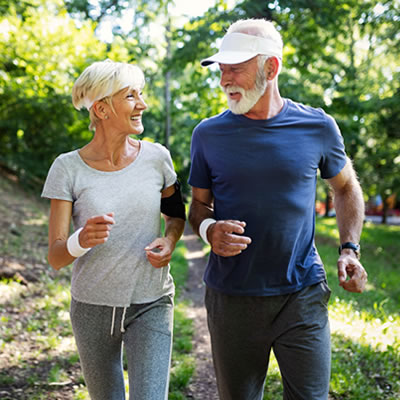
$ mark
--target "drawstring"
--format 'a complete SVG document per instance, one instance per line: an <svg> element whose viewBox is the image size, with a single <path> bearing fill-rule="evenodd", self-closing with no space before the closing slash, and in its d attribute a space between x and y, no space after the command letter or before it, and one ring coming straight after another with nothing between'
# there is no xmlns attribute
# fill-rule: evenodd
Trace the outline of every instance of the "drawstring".
<svg viewBox="0 0 400 400"><path fill-rule="evenodd" d="M111 336L113 336L115 323L116 315L116 307L113 307L112 319L111 326ZM120 329L121 333L123 333L125 332L124 325L125 318L127 309L127 307L124 307L121 321L121 325Z"/></svg>
<svg viewBox="0 0 400 400"><path fill-rule="evenodd" d="M116 307L113 307L112 321L111 326L111 336L113 336L113 334L115 322Z"/></svg>
<svg viewBox="0 0 400 400"><path fill-rule="evenodd" d="M123 313L121 321L121 330L120 328L121 333L124 333L125 331L124 327L124 323L127 307L125 307L124 306Z"/></svg>

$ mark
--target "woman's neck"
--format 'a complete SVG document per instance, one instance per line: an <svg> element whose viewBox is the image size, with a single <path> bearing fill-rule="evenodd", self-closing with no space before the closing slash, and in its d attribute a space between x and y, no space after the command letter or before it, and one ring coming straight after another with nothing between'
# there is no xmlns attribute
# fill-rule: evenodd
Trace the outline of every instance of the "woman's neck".
<svg viewBox="0 0 400 400"><path fill-rule="evenodd" d="M87 164L97 169L108 171L118 170L124 168L135 160L140 150L140 141L133 139L129 136L125 135L124 136L120 135L119 136L106 134L101 130L96 129L93 139L79 151L80 155Z"/></svg>

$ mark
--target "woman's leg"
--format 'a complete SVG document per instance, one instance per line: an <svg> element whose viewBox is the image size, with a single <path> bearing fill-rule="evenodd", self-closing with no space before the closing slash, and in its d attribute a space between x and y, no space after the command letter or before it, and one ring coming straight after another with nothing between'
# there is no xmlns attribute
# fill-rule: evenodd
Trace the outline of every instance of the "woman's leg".
<svg viewBox="0 0 400 400"><path fill-rule="evenodd" d="M128 366L130 400L166 400L168 397L168 391L172 341L173 317L173 299L169 296L165 296L160 299L150 304L138 305L132 305L127 311L125 321L125 332L123 337Z"/></svg>
<svg viewBox="0 0 400 400"><path fill-rule="evenodd" d="M92 305L72 300L71 307L71 320L74 334L80 357L81 364L86 385L90 394L91 400L125 400L125 391L122 366L122 336L118 328L111 337L111 328L113 316L113 307ZM118 308L118 314L119 320L121 319L122 309Z"/></svg>

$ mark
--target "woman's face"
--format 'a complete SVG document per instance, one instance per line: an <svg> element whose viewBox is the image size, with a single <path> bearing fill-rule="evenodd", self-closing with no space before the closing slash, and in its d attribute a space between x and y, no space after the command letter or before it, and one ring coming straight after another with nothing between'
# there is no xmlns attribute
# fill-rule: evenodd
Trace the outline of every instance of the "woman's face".
<svg viewBox="0 0 400 400"><path fill-rule="evenodd" d="M142 113L148 107L142 96L142 92L125 88L113 96L112 100L115 113L111 112L109 116L110 120L117 129L127 134L140 134L143 132L144 128L142 124Z"/></svg>

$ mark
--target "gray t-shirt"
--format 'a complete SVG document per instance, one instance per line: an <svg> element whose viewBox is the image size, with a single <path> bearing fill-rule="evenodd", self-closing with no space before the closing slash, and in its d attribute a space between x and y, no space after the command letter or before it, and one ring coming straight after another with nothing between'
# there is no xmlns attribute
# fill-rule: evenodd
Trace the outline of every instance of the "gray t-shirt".
<svg viewBox="0 0 400 400"><path fill-rule="evenodd" d="M73 203L72 217L75 230L84 226L88 218L98 215L114 212L115 223L112 227L108 241L104 244L93 247L90 251L75 260L72 274L71 293L75 300L91 304L121 307L154 301L163 296L174 292L174 285L168 267L154 268L147 259L144 248L161 234L160 207L161 191L175 183L176 176L168 149L159 144L142 141L140 151L136 159L129 165L121 170L109 172L97 170L86 164L80 156L77 150L59 155L50 168L42 193L42 197L69 201Z"/></svg>

